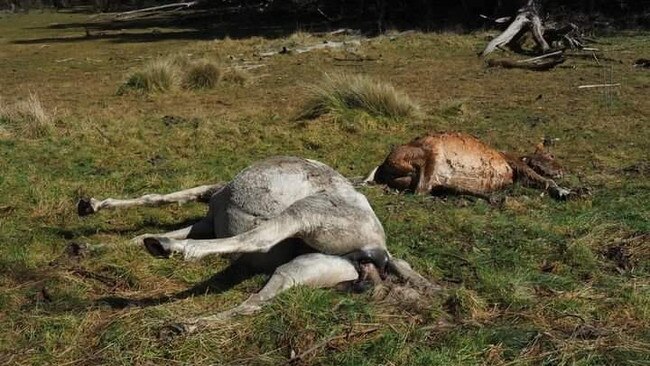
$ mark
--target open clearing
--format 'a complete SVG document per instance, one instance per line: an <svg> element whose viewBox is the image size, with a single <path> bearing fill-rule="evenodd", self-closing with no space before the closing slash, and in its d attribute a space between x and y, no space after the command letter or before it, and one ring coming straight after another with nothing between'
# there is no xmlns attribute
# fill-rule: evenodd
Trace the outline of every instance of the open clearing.
<svg viewBox="0 0 650 366"><path fill-rule="evenodd" d="M280 364L299 354L301 364L396 365L544 364L619 365L650 365L650 128L650 70L632 67L633 60L650 55L650 34L627 33L600 39L604 55L621 62L574 59L547 73L486 68L476 55L487 42L487 34L410 33L364 40L352 50L334 49L259 57L261 53L343 39L299 33L281 37L194 39L196 32L176 28L128 29L87 36L82 26L88 15L45 13L0 16L0 103L10 104L35 94L53 117L52 125L36 132L0 119L0 364ZM362 176L384 159L392 144L403 143L427 131L461 131L471 133L502 150L525 152L545 137L555 141L553 151L570 172L564 185L592 188L591 198L562 203L516 185L500 208L466 197L435 198L388 194L376 186L363 189L385 227L390 250L447 289L424 306L328 290L296 289L282 295L256 316L239 318L214 331L170 339L158 337L162 325L185 316L207 314L234 306L260 287L265 278L257 275L225 291L224 278L210 278L227 264L222 258L212 258L194 263L154 259L128 241L141 233L167 231L204 214L200 204L108 212L80 220L74 206L78 196L128 197L228 180L250 162L276 154L295 155L320 160L349 177ZM422 119L375 118L354 110L301 124L292 120L308 96L307 90L327 73L364 74L396 86L421 105ZM154 59L179 56L217 61L225 70L252 64L246 83L220 81L214 89L187 90L180 88L159 94L116 93L131 71ZM611 81L619 88L577 90L577 86ZM69 250L71 241L89 245L80 255ZM202 283L177 302L166 298Z"/></svg>

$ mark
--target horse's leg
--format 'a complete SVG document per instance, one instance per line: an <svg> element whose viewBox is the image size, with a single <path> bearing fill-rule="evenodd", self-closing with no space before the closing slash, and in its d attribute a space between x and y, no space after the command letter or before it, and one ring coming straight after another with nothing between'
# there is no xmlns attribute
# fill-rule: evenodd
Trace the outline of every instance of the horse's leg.
<svg viewBox="0 0 650 366"><path fill-rule="evenodd" d="M263 305L281 293L295 286L302 285L314 288L324 288L333 287L341 283L356 280L359 275L353 264L344 258L320 253L312 253L299 256L290 262L278 267L264 287L257 293L251 296L237 307L214 315L194 318L186 320L178 325L183 331L191 332L201 329L205 329L216 325L237 315L247 315L259 311Z"/></svg>
<svg viewBox="0 0 650 366"><path fill-rule="evenodd" d="M159 194L149 194L136 198L123 200L110 198L102 200L98 200L94 198L84 198L80 199L77 205L78 215L85 216L96 213L100 210L106 209L123 208L137 206L159 206L171 203L183 203L192 201L209 202L210 197L224 186L223 184L216 184L214 185L206 185L171 193L163 195Z"/></svg>
<svg viewBox="0 0 650 366"><path fill-rule="evenodd" d="M299 238L315 250L321 253L343 255L354 251L375 248L384 248L384 233L379 222L364 197L356 192L352 191L348 193L334 192L322 192L299 200L277 215L261 222L249 231L227 238L203 240L178 240L154 237L145 239L145 245L152 255L167 257L173 252L182 253L185 259L198 259L211 254L252 253L265 253L278 243L289 238Z"/></svg>
<svg viewBox="0 0 650 366"><path fill-rule="evenodd" d="M412 268L409 263L401 259L393 258L388 261L388 271L396 275L405 281L417 287L424 289L424 290L435 291L441 290L441 287L429 281L421 275L414 270Z"/></svg>
<svg viewBox="0 0 650 366"><path fill-rule="evenodd" d="M173 253L182 253L185 260L199 259L211 254L252 253L268 252L276 244L286 239L293 237L308 228L308 224L297 219L285 211L279 215L263 222L249 231L231 237L215 239L178 239L162 236L153 236L144 238L143 243L151 255L159 257L168 257Z"/></svg>
<svg viewBox="0 0 650 366"><path fill-rule="evenodd" d="M190 239L203 239L214 238L214 227L212 214L209 212L207 216L194 224L180 229L164 233L152 234L143 234L136 237L131 240L133 244L140 245L144 244L145 239L153 237L160 238L165 238L177 240Z"/></svg>
<svg viewBox="0 0 650 366"><path fill-rule="evenodd" d="M543 177L521 160L513 157L507 157L509 163L513 169L518 180L525 186L548 191L553 198L560 200L565 200L570 198L573 193L570 189L560 187L554 180Z"/></svg>

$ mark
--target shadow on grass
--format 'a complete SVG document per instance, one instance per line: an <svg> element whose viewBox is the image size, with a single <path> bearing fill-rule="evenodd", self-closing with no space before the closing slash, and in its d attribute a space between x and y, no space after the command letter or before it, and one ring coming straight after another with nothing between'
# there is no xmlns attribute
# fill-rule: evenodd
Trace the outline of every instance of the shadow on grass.
<svg viewBox="0 0 650 366"><path fill-rule="evenodd" d="M107 305L114 309L121 309L131 307L144 307L155 306L191 297L212 294L221 294L231 289L242 282L255 276L261 273L252 270L247 266L240 262L236 261L224 269L207 279L195 285L188 289L172 295L167 296L149 297L136 299L116 296L108 296L97 300L97 304L101 306Z"/></svg>
<svg viewBox="0 0 650 366"><path fill-rule="evenodd" d="M120 309L130 307L149 307L184 299L189 297L224 293L244 281L260 274L272 274L276 268L300 255L314 251L299 240L287 240L276 245L269 251L265 253L249 253L243 255L224 269L207 279L195 285L188 289L169 296L163 296L149 297L137 299L112 296L102 298L97 301L98 305L107 305L115 309Z"/></svg>
<svg viewBox="0 0 650 366"><path fill-rule="evenodd" d="M43 229L49 233L67 240L73 240L82 237L86 237L99 234L107 234L123 236L134 236L145 229L152 229L150 233L162 233L176 230L184 228L199 222L205 216L198 216L194 218L187 219L179 223L161 224L160 223L146 220L136 226L128 226L119 228L111 227L104 227L84 226L72 228L48 227Z"/></svg>
<svg viewBox="0 0 650 366"><path fill-rule="evenodd" d="M57 23L42 27L34 27L26 29L79 30L81 34L18 40L11 42L17 44L70 43L98 40L106 40L116 43L140 43L175 40L209 40L229 38L236 39L250 38L255 36L272 39L285 37L299 30L308 30L314 32L321 32L339 28L351 28L358 29L365 33L375 33L374 22L355 19L351 19L334 22L325 21L321 18L296 19L289 17L278 17L271 14L233 14L232 16L216 15L211 11L199 11L176 13L169 15L160 15L156 17L126 20L114 20L62 23ZM164 27L165 31L159 29Z"/></svg>

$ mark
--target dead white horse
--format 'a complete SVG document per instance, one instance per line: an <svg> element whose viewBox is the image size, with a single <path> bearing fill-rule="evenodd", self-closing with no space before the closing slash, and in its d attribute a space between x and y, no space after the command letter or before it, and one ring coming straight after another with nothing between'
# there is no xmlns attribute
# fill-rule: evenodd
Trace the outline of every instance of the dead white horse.
<svg viewBox="0 0 650 366"><path fill-rule="evenodd" d="M190 319L182 323L182 330L191 331L214 324L237 314L250 314L260 309L263 304L281 292L297 285L316 287L330 287L359 279L362 264L373 263L381 272L387 270L416 286L431 289L437 288L413 270L407 262L392 257L387 250L384 229L364 195L356 191L348 180L331 168L319 162L295 157L274 157L256 163L241 172L227 184L202 186L165 195L149 194L136 199L122 200L111 199L99 200L92 198L79 200L78 213L83 216L107 209L144 205L155 206L170 203L209 199L209 211L204 219L186 228L162 234L148 234L137 237L134 241L145 246L149 253L157 257L167 257L177 252L187 260L194 260L213 254L236 254L245 256L252 266L277 268L264 288L233 309L211 316Z"/></svg>

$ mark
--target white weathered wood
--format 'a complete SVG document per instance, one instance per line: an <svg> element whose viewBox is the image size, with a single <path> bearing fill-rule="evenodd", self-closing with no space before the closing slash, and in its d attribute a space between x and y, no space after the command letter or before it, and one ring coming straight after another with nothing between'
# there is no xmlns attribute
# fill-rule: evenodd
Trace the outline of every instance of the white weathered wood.
<svg viewBox="0 0 650 366"><path fill-rule="evenodd" d="M162 10L172 8L189 8L197 5L200 1L193 1L189 2L184 2L169 4L158 6L140 9L114 14L115 17L120 17L129 16L135 14L143 13Z"/></svg>
<svg viewBox="0 0 650 366"><path fill-rule="evenodd" d="M516 61L519 63L527 63L532 62L549 57L560 55L564 52L562 51L557 51L539 56L534 57L522 60Z"/></svg>
<svg viewBox="0 0 650 366"><path fill-rule="evenodd" d="M259 56L264 57L270 57L279 54L286 54L291 53L300 54L312 51L317 50L332 48L339 48L349 46L359 46L362 42L359 40L350 40L346 41L326 41L322 43L304 47L292 49L284 47L279 51L275 51L260 53Z"/></svg>
<svg viewBox="0 0 650 366"><path fill-rule="evenodd" d="M599 88L616 87L621 86L621 84L619 83L613 83L609 84L599 84L581 85L576 88L581 89Z"/></svg>
<svg viewBox="0 0 650 366"><path fill-rule="evenodd" d="M487 56L498 48L502 47L509 43L520 31L530 23L527 14L523 13L520 13L504 32L499 35L492 40L488 44L481 54L482 58L483 57Z"/></svg>
<svg viewBox="0 0 650 366"><path fill-rule="evenodd" d="M543 52L549 51L550 47L547 42L543 37L544 29L540 18L536 12L528 11L527 16L531 24L533 36L538 45L540 46Z"/></svg>

